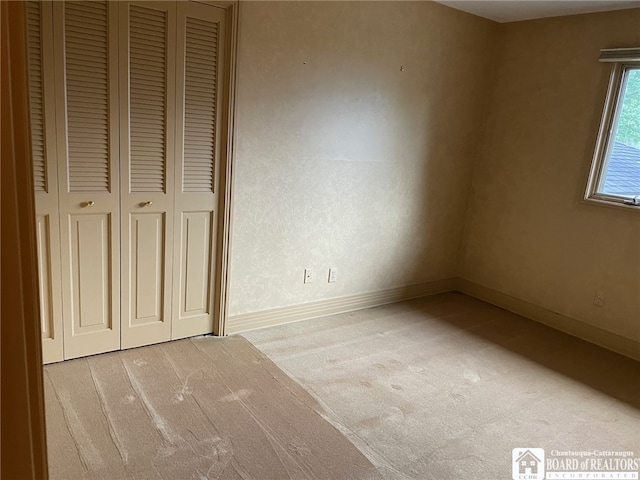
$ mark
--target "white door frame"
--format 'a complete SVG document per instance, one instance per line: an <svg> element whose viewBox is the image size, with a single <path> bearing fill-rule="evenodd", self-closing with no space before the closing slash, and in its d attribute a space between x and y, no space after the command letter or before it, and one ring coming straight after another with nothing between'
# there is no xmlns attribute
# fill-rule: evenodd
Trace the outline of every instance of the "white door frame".
<svg viewBox="0 0 640 480"><path fill-rule="evenodd" d="M226 322L228 314L229 280L231 246L234 180L233 173L233 167L235 155L235 114L237 53L240 1L201 1L204 3L225 9L227 14L227 50L225 59L227 67L225 82L225 97L223 101L223 118L226 118L224 136L226 140L221 157L222 161L219 184L221 193L219 199L218 232L215 269L216 271L214 299L215 316L213 332L215 336L226 336Z"/></svg>

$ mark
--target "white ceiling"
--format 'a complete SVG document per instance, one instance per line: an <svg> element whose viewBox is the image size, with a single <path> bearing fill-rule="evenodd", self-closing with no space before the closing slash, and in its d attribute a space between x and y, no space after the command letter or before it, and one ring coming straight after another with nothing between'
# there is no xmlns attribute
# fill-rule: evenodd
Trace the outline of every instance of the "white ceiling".
<svg viewBox="0 0 640 480"><path fill-rule="evenodd" d="M536 0L532 1L506 0L496 0L492 1L482 0L434 0L447 6L502 23L548 17L579 14L640 7L640 0L592 0L584 1L562 0Z"/></svg>

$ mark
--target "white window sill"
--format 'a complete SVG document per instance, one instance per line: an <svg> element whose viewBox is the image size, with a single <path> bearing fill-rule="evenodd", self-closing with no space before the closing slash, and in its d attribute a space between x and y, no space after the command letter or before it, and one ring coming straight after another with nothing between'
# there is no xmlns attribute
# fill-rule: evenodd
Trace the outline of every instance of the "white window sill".
<svg viewBox="0 0 640 480"><path fill-rule="evenodd" d="M624 203L629 202L632 198L601 195L596 194L588 197L584 197L584 202L588 204L601 206L605 206L612 207L629 211L633 211L640 212L640 204Z"/></svg>

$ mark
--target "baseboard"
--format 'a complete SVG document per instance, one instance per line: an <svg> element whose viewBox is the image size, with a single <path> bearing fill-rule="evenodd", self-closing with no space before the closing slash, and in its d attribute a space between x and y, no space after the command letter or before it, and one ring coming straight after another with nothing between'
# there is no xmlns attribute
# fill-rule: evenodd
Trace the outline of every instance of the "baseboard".
<svg viewBox="0 0 640 480"><path fill-rule="evenodd" d="M640 343L622 336L567 316L492 289L462 278L457 278L456 285L458 290L466 294L561 331L634 359L640 361Z"/></svg>
<svg viewBox="0 0 640 480"><path fill-rule="evenodd" d="M256 329L352 311L383 305L454 290L456 286L456 278L449 278L415 285L318 301L238 315L228 317L225 327L225 334L234 334Z"/></svg>
<svg viewBox="0 0 640 480"><path fill-rule="evenodd" d="M617 334L589 324L462 278L448 278L415 285L318 301L232 316L227 318L225 334L235 334L266 327L348 312L456 290L540 323L634 359L640 361L640 343Z"/></svg>

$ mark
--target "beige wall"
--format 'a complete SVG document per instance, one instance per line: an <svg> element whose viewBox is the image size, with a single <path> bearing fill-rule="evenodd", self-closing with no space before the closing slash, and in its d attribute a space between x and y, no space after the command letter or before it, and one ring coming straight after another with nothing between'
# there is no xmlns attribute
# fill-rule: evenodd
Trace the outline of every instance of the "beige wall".
<svg viewBox="0 0 640 480"><path fill-rule="evenodd" d="M600 48L639 46L640 42L640 9L514 23L501 26L499 65L479 158L475 166L464 257L460 274L467 279L545 308L635 340L640 340L640 215L636 212L583 204L581 200L594 147L611 67L597 62ZM598 290L606 295L604 307L593 305Z"/></svg>
<svg viewBox="0 0 640 480"><path fill-rule="evenodd" d="M237 86L235 181L229 313L233 315L456 276L472 168L487 96L497 24L430 2L241 2ZM317 276L311 285L303 285L303 269L313 267ZM339 268L338 283L327 284L328 267Z"/></svg>

